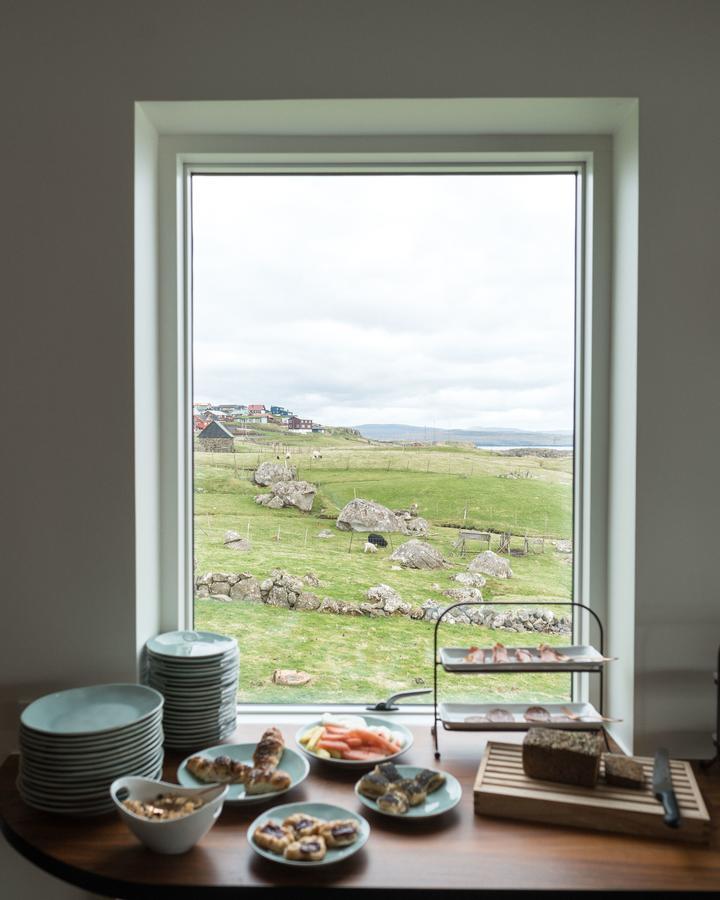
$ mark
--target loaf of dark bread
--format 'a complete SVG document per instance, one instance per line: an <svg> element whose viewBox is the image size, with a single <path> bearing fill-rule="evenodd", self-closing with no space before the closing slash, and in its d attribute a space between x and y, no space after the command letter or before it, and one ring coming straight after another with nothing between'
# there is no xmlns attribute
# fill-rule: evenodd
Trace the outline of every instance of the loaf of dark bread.
<svg viewBox="0 0 720 900"><path fill-rule="evenodd" d="M531 728L524 739L522 752L523 768L526 775L532 778L589 787L594 787L598 779L601 754L600 744L596 735L588 733L545 728Z"/></svg>
<svg viewBox="0 0 720 900"><path fill-rule="evenodd" d="M641 789L646 782L642 765L633 758L618 754L604 754L605 780L610 785L635 789Z"/></svg>

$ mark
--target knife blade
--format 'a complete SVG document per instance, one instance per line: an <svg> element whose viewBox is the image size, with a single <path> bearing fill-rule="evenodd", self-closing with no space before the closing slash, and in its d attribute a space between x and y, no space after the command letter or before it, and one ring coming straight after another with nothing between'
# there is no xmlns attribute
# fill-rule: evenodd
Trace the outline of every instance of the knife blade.
<svg viewBox="0 0 720 900"><path fill-rule="evenodd" d="M665 824L673 828L679 827L681 819L677 800L672 783L672 778L667 749L661 748L656 751L652 779L653 789L656 799L662 803L665 812L664 819Z"/></svg>

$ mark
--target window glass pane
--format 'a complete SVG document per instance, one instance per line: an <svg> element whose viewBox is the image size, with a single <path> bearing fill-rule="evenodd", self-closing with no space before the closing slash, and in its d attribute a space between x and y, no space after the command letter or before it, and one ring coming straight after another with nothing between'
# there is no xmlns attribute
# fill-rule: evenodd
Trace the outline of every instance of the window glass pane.
<svg viewBox="0 0 720 900"><path fill-rule="evenodd" d="M304 174L193 175L192 192L195 627L236 635L241 649L240 701L290 703L375 702L398 690L431 687L433 621L438 609L462 599L484 602L454 613L456 621L441 630L441 647L569 645L570 609L556 604L572 599L575 258L575 174L429 174L328 175ZM524 674L461 677L441 675L442 699L565 701L570 689L568 675ZM290 686L280 683L284 669L308 674L309 682ZM518 601L519 606L489 606L487 601Z"/></svg>

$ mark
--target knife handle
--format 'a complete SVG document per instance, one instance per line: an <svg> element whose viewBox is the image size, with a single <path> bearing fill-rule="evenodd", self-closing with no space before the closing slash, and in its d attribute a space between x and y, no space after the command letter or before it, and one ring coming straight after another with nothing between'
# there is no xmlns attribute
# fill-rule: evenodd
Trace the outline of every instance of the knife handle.
<svg viewBox="0 0 720 900"><path fill-rule="evenodd" d="M671 790L669 791L662 791L657 794L657 798L662 802L665 812L664 821L667 826L674 828L680 827L680 814L675 793Z"/></svg>

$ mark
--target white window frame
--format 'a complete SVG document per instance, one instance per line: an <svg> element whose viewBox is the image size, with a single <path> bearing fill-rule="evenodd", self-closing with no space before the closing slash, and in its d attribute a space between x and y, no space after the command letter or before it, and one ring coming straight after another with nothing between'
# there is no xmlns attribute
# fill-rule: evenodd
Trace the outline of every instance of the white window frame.
<svg viewBox="0 0 720 900"><path fill-rule="evenodd" d="M609 421L611 272L611 139L602 135L448 137L444 139L404 136L327 138L257 137L217 135L160 136L158 149L159 333L162 468L160 472L160 627L166 629L189 627L193 620L192 499L192 455L190 378L191 336L188 241L189 203L188 179L192 173L207 171L381 171L569 171L578 173L575 458L574 536L575 542L573 598L589 605L606 625ZM573 687L573 697L598 701L594 679L577 675ZM586 616L575 615L575 640L586 641L591 627Z"/></svg>

